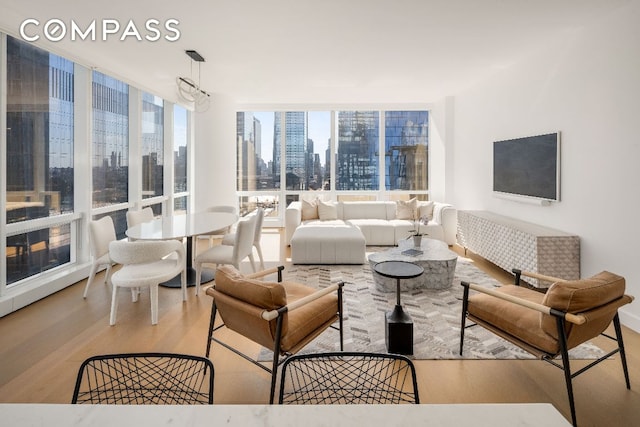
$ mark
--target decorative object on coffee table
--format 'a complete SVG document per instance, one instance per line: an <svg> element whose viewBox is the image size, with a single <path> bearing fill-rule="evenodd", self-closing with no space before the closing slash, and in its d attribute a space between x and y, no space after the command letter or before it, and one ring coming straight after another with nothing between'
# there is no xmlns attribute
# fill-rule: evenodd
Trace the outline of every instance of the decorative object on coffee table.
<svg viewBox="0 0 640 427"><path fill-rule="evenodd" d="M419 249L421 247L422 237L429 234L421 231L421 225L428 223L428 219L426 217L422 217L414 221L414 229L409 230L410 236L406 239L412 238L414 247Z"/></svg>
<svg viewBox="0 0 640 427"><path fill-rule="evenodd" d="M396 304L393 311L385 313L385 338L387 350L391 353L410 355L413 354L413 322L410 315L404 311L401 302L401 279L412 279L420 276L424 273L424 269L420 266L416 264L404 261L384 261L374 265L373 270L382 276L396 280Z"/></svg>
<svg viewBox="0 0 640 427"><path fill-rule="evenodd" d="M395 288L395 281L377 274L373 266L377 263L390 260L412 262L424 268L425 272L423 276L403 281L403 290L427 289L442 289L449 288L453 282L457 259L457 254L448 249L447 244L437 239L423 238L419 248L414 247L411 240L400 241L398 246L383 251L370 254L368 258L377 290L383 292L392 292Z"/></svg>

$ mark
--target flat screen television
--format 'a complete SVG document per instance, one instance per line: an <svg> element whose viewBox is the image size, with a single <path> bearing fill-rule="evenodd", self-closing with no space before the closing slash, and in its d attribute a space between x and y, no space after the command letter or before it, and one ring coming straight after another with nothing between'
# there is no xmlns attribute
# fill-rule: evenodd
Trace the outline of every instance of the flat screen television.
<svg viewBox="0 0 640 427"><path fill-rule="evenodd" d="M520 196L544 200L560 201L560 132L493 142L493 191L497 193Z"/></svg>

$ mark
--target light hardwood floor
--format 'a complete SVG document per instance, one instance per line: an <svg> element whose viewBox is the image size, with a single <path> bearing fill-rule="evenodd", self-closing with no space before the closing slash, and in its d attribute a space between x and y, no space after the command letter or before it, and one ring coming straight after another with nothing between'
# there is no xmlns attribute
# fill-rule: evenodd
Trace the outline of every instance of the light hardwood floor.
<svg viewBox="0 0 640 427"><path fill-rule="evenodd" d="M116 326L109 327L110 289L98 280L92 287L86 300L82 298L83 281L0 319L0 402L69 403L78 367L84 359L94 354L124 352L151 351L177 352L204 355L211 301L207 295L194 296L194 288L189 288L188 300L182 304L179 290L161 288L159 302L159 324L151 326L148 292L142 294L138 303L132 303L128 292L121 292ZM421 360L416 362L422 403L507 403L550 402L568 419L569 412L564 379L560 370L540 361L490 360ZM578 420L580 426L640 426L640 335L624 327L624 337L627 350L632 389L626 390L619 357L608 360L573 380ZM220 346L214 345L211 359L215 366L215 403L245 404L268 403L269 375ZM289 249L281 244L282 231L267 228L263 234L263 246L267 267L280 264L288 265ZM500 280L509 282L508 275L489 263L469 254L479 267ZM228 333L228 338L249 352L258 353L260 347ZM608 340L600 339L596 342L603 347L610 346ZM587 362L577 361L572 366L582 366ZM244 263L241 270L250 271L249 265ZM454 247L459 254L464 255L462 248Z"/></svg>

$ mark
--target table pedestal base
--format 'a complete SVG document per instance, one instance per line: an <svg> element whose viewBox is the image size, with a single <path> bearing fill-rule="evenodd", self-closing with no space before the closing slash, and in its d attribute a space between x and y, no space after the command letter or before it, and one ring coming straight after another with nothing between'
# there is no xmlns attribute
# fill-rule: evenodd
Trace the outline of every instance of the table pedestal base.
<svg viewBox="0 0 640 427"><path fill-rule="evenodd" d="M413 355L413 322L409 314L404 311L402 305L396 305L393 311L385 313L385 338L387 350L390 353L408 355Z"/></svg>
<svg viewBox="0 0 640 427"><path fill-rule="evenodd" d="M181 276L180 274L166 282L161 283L160 286L171 288L181 288ZM201 286L213 280L215 274L214 270L208 269L203 269L202 273L201 282ZM196 272L194 268L187 268L187 287L191 287L195 286Z"/></svg>

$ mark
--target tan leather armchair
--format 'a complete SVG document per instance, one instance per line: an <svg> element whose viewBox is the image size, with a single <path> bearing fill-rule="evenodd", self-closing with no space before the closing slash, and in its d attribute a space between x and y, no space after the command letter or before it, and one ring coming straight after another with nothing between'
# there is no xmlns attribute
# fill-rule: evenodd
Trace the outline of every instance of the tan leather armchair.
<svg viewBox="0 0 640 427"><path fill-rule="evenodd" d="M633 297L625 294L625 278L606 271L586 279L568 281L548 276L513 269L515 276L515 284L492 289L465 282L460 283L464 288L460 343L460 352L462 356L465 327L480 325L537 357L550 363L564 371L570 407L572 422L576 426L576 418L572 384L572 378L580 374L614 354L619 353L628 390L630 385L625 353L618 313L620 307L633 301ZM602 334L617 342L617 348L583 368L571 373L568 350ZM531 277L553 283L545 293L519 285L521 276ZM617 337L606 336L605 331L612 321ZM473 321L474 325L466 326L466 319ZM562 361L561 365L555 360L559 355ZM470 295L470 290L478 292Z"/></svg>
<svg viewBox="0 0 640 427"><path fill-rule="evenodd" d="M214 285L206 290L206 294L213 297L207 345L206 356L210 354L212 341L220 344L272 374L270 397L270 403L273 403L278 366L289 356L295 354L338 320L340 335L340 350L343 350L342 283L332 285L326 288L318 290L302 284L291 282L282 282L282 266L245 276L232 266L224 265L217 268ZM214 332L223 327L228 328L273 351L273 359L271 369L214 337ZM262 281L258 279L274 273L278 273L278 282ZM214 327L216 316L219 312L224 324ZM281 361L279 356L286 356Z"/></svg>

